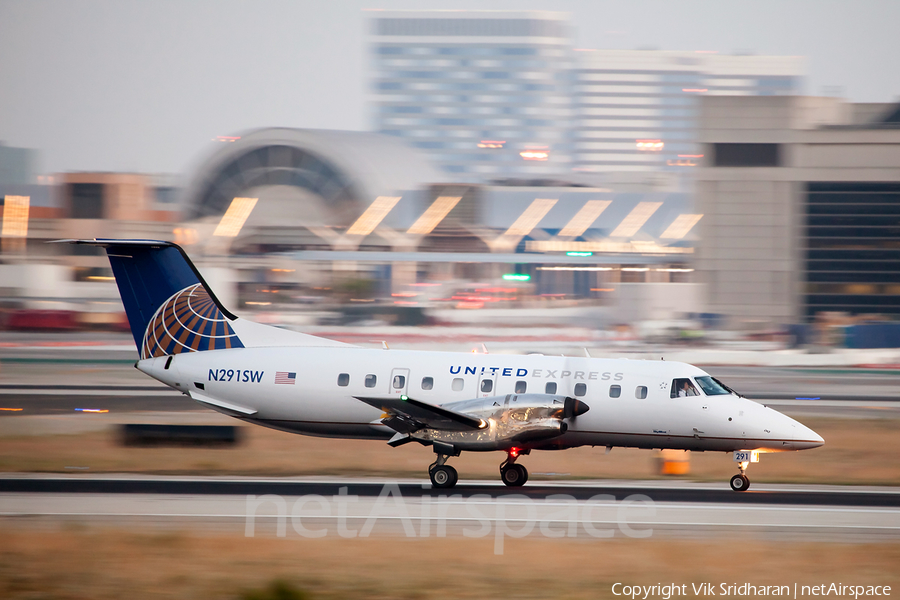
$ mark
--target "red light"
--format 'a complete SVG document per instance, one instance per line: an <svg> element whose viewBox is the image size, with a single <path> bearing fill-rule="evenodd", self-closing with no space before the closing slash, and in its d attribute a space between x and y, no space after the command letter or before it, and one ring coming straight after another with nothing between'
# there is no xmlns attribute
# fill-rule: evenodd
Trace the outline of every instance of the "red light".
<svg viewBox="0 0 900 600"><path fill-rule="evenodd" d="M519 449L517 448L511 448L509 451L509 456L512 458L517 458L519 454Z"/></svg>

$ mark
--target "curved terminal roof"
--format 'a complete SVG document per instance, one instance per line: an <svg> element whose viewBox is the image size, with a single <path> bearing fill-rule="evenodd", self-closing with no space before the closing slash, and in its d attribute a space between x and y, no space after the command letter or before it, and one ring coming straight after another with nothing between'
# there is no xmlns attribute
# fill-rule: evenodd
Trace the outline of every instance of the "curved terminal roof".
<svg viewBox="0 0 900 600"><path fill-rule="evenodd" d="M433 168L420 153L392 137L363 132L281 128L267 128L251 131L235 137L223 137L219 148L193 171L194 175L184 191L182 206L188 219L223 214L233 199L251 188L268 185L287 185L302 188L322 197L325 202L335 205L350 203L363 207L368 206L377 196L392 195L402 190L417 189L431 183L442 181L445 177Z"/></svg>

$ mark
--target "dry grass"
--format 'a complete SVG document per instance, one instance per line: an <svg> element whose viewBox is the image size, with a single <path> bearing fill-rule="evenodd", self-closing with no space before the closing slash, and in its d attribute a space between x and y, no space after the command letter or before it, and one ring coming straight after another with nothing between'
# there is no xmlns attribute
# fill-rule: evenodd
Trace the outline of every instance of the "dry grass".
<svg viewBox="0 0 900 600"><path fill-rule="evenodd" d="M567 541L531 539L509 541L506 554L495 557L490 540L450 539L347 539L249 538L225 534L135 532L94 527L42 529L5 525L0 527L0 597L11 600L22 598L110 599L129 598L239 598L245 590L262 588L278 578L308 592L314 598L530 598L613 598L609 587L616 582L649 585L664 583L688 584L704 582L767 585L819 584L832 582L900 586L900 543L856 545L820 543L770 542L741 539L692 541L654 540Z"/></svg>
<svg viewBox="0 0 900 600"><path fill-rule="evenodd" d="M279 476L316 475L368 475L424 477L426 466L434 459L431 450L413 443L396 449L378 441L338 440L294 435L258 427L246 427L245 443L233 448L133 448L120 446L113 432L28 437L0 438L0 472L73 472L65 467L89 467L89 472L180 474L219 474ZM900 436L895 435L900 423L892 419L873 420L809 419L803 420L827 439L824 447L808 451L763 455L760 464L751 466L750 475L753 481L900 485L900 462L889 458L900 454ZM606 456L603 448L580 448L557 452L537 452L522 459L534 479L581 478L647 478L655 476L654 455L648 451L616 449ZM693 453L690 479L722 481L736 471L729 455L721 453ZM495 478L502 457L500 453L466 453L452 461L464 478Z"/></svg>

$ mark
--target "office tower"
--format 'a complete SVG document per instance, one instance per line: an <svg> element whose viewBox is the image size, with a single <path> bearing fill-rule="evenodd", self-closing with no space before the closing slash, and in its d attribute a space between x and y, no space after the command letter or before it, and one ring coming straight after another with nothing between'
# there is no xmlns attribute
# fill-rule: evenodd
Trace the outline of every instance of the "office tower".
<svg viewBox="0 0 900 600"><path fill-rule="evenodd" d="M787 95L799 93L804 59L797 57L726 55L703 52L678 52L647 50L582 50L576 52L574 170L586 172L684 170L698 165L702 152L698 149L696 121L699 95Z"/></svg>
<svg viewBox="0 0 900 600"><path fill-rule="evenodd" d="M571 52L566 15L560 13L533 11L380 11L373 13L371 47L374 64L374 129L401 139L428 152L431 161L446 172L449 180L474 182L513 178L548 178L570 170L571 98Z"/></svg>

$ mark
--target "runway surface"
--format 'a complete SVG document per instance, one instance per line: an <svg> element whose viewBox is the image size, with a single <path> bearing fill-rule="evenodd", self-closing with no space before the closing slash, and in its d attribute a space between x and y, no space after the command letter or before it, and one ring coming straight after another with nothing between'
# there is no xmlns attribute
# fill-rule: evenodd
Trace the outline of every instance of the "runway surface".
<svg viewBox="0 0 900 600"><path fill-rule="evenodd" d="M534 481L522 487L511 488L495 482L481 481L462 481L452 490L433 489L426 481L366 479L286 479L159 477L100 477L96 478L11 476L0 479L0 493L88 494L257 495L275 494L284 496L335 495L344 487L347 494L373 498L381 494L386 484L394 484L404 497L417 497L456 494L464 498L479 495L485 495L495 498L510 494L518 494L538 501L552 495L567 494L578 500L586 500L597 494L607 494L619 500L638 493L656 502L716 503L750 505L781 505L887 507L900 508L900 489L758 484L745 493L733 492L725 483L716 485L703 484L661 485L657 482L574 482L548 482Z"/></svg>
<svg viewBox="0 0 900 600"><path fill-rule="evenodd" d="M779 539L850 542L900 539L900 491L884 488L842 488L831 486L759 485L757 490L738 494L721 485L697 484L661 485L657 482L602 482L536 483L515 489L488 481L465 481L452 490L434 490L419 480L341 479L309 479L299 480L136 477L106 477L100 478L11 476L0 479L0 524L41 527L60 522L120 527L189 528L241 531L247 536L362 537L373 535L424 537L458 536L491 538L495 553L502 553L506 538L535 536L571 538L757 536Z"/></svg>

